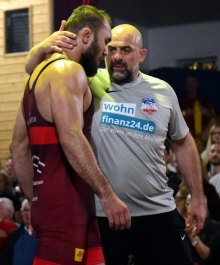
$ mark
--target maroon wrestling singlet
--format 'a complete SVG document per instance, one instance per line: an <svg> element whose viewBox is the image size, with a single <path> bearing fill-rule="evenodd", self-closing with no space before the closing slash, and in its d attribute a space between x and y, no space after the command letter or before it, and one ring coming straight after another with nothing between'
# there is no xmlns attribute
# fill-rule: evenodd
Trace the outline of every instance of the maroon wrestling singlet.
<svg viewBox="0 0 220 265"><path fill-rule="evenodd" d="M34 197L32 202L31 217L32 226L36 232L38 243L34 265L72 265L76 264L81 265L92 265L104 262L97 223L95 217L95 209L94 196L93 192L90 188L75 172L68 162L60 143L56 130L55 124L47 121L42 117L38 109L35 97L35 86L39 76L49 64L56 60L50 62L41 70L34 83L32 89L29 89L29 82L26 86L23 101L24 115L27 126L29 137L34 171L33 186ZM88 132L93 112L91 105L90 108L84 113L85 125L84 130Z"/></svg>

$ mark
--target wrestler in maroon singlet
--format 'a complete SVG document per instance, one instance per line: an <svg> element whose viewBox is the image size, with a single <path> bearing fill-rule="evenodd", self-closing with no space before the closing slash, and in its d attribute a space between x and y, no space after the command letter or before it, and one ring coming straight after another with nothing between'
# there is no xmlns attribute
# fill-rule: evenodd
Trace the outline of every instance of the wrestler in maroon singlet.
<svg viewBox="0 0 220 265"><path fill-rule="evenodd" d="M90 265L104 263L98 228L95 217L95 212L94 195L91 189L75 172L68 162L60 143L56 130L55 124L47 121L41 116L36 103L35 94L35 86L38 78L43 71L52 61L41 70L34 83L32 89L29 89L29 84L26 85L23 101L24 116L27 126L30 141L34 171L33 188L34 195L32 204L31 217L32 226L36 232L38 240L38 245L34 264L58 264L65 265L82 264ZM92 106L84 113L85 124L84 129L87 137L91 122L92 114Z"/></svg>

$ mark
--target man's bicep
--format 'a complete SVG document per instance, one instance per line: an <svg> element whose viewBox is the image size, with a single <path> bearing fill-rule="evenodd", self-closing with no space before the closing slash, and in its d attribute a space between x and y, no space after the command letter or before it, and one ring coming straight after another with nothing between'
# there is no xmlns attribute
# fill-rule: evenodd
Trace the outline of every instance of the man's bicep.
<svg viewBox="0 0 220 265"><path fill-rule="evenodd" d="M40 63L46 58L46 54L43 53L39 46L41 44L38 44L32 48L28 54L27 58L26 59L25 65L25 69L28 74L32 74L31 73L39 63Z"/></svg>
<svg viewBox="0 0 220 265"><path fill-rule="evenodd" d="M29 152L29 139L27 130L21 106L20 106L18 110L17 115L15 122L14 127L11 144L10 143L10 147L9 147L12 154L12 156L20 153L25 153Z"/></svg>
<svg viewBox="0 0 220 265"><path fill-rule="evenodd" d="M26 125L22 111L21 103L20 105L17 114L14 126L14 129L12 139L12 145L17 145L15 146L22 144L25 148L25 146L28 147L29 145L29 140Z"/></svg>
<svg viewBox="0 0 220 265"><path fill-rule="evenodd" d="M51 84L52 89L51 90L51 108L53 120L56 126L59 136L63 135L65 133L69 134L74 131L81 130L83 126L83 108L84 90L81 86L85 86L85 83L79 83L77 78L70 77L70 81L68 75L67 77L60 81L60 83Z"/></svg>

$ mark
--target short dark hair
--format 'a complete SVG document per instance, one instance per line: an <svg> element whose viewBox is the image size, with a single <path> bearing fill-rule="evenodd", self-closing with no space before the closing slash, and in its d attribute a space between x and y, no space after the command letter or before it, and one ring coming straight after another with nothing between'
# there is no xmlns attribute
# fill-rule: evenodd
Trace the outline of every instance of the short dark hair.
<svg viewBox="0 0 220 265"><path fill-rule="evenodd" d="M77 34L82 28L87 27L88 27L96 34L99 29L104 25L104 22L108 22L110 26L112 24L111 19L109 15L103 10L102 10L90 5L82 5L73 10L73 12L69 18L68 19L65 28L65 30L67 30Z"/></svg>

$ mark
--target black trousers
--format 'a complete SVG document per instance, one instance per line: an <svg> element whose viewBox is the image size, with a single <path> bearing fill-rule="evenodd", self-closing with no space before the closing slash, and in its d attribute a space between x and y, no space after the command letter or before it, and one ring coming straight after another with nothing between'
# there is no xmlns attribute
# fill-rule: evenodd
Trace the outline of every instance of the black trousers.
<svg viewBox="0 0 220 265"><path fill-rule="evenodd" d="M184 232L185 226L185 220L176 209L173 211L161 214L136 217L132 217L131 227L129 230L121 231L115 231L109 228L108 219L105 217L99 217L97 218L99 226L103 248L106 264L107 265L128 265L128 258L129 254L133 254L135 257L135 265L193 265L193 263L190 250L186 236Z"/></svg>

